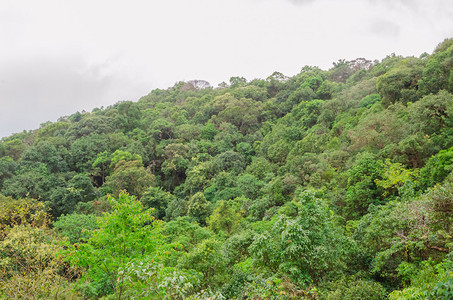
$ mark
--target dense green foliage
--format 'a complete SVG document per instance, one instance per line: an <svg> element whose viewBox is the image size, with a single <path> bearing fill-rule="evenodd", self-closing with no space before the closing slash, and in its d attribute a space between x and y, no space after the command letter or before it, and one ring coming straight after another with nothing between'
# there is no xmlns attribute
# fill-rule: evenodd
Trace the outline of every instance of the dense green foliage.
<svg viewBox="0 0 453 300"><path fill-rule="evenodd" d="M453 70L453 39L447 39L430 54L417 58L392 55L374 62L363 59L337 61L328 71L306 66L292 78L276 72L267 78L250 80L235 76L215 89L203 81L180 82L165 90L156 89L136 102L124 101L108 107L75 114L42 125L39 129L15 134L0 140L0 298L207 299L445 299L453 298Z"/></svg>

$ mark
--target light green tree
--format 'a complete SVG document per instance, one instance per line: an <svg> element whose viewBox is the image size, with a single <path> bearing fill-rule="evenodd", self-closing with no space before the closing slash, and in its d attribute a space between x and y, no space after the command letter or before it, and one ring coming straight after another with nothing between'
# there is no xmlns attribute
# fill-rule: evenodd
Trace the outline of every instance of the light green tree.
<svg viewBox="0 0 453 300"><path fill-rule="evenodd" d="M144 210L142 203L123 191L119 196L118 200L110 199L114 210L98 219L98 229L91 232L91 236L86 243L79 244L70 252L68 260L75 266L86 268L86 272L79 281L79 288L85 292L86 296L97 297L114 294L116 299L122 299L128 297L154 297L167 299L166 294L171 295L171 288L175 289L174 285L168 284L168 290L161 284L170 277L178 275L186 279L180 281L180 290L188 291L191 279L196 281L197 274L193 273L185 273L172 268L165 265L165 260L174 253L175 244L166 244L162 235L162 222L155 219L152 215L152 209Z"/></svg>

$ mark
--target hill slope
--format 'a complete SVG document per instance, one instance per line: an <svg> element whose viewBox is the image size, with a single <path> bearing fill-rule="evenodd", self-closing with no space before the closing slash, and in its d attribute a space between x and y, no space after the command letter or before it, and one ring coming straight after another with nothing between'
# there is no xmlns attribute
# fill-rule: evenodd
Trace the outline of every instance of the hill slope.
<svg viewBox="0 0 453 300"><path fill-rule="evenodd" d="M165 90L156 89L136 102L120 102L109 107L63 117L57 122L44 124L40 129L13 135L0 141L0 239L1 279L4 286L0 290L7 298L24 291L18 283L24 275L32 287L39 280L56 283L46 293L66 293L75 297L100 297L114 294L118 297L176 298L185 296L248 299L277 298L367 299L422 297L453 296L451 249L453 195L451 171L453 166L453 39L447 39L430 54L419 58L390 55L381 61L339 61L328 71L306 65L298 75L289 78L277 72L265 79L247 80L232 76L230 83L213 88L205 81L180 82ZM31 243L41 245L36 255L28 256L22 247ZM51 246L67 250L62 258L54 256L57 250L47 251ZM68 238L67 244L54 245L50 240ZM63 259L80 268L70 269Z"/></svg>

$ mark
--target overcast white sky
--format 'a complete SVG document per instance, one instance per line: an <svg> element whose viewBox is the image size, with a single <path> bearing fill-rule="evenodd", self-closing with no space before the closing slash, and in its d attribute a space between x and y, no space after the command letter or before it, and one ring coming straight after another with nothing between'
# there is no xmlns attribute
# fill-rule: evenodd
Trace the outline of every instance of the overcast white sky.
<svg viewBox="0 0 453 300"><path fill-rule="evenodd" d="M202 79L209 81L213 86L234 76L242 76L248 79L265 78L277 70L289 76L296 74L306 64L328 69L339 59L353 59L359 57L370 59L381 59L392 52L405 56L418 56L424 52L430 53L444 38L453 37L453 4L451 0L193 0L168 0L164 1L142 0L117 1L113 0L29 0L0 0L0 137L24 130L37 129L41 123L82 110L91 111L94 107L107 106L122 100L136 100L156 88L166 88L181 80Z"/></svg>

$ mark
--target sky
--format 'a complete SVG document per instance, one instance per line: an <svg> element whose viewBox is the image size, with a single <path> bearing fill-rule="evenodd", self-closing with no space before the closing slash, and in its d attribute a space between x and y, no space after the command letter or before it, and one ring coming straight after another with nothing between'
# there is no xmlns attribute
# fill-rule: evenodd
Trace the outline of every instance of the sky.
<svg viewBox="0 0 453 300"><path fill-rule="evenodd" d="M233 76L241 76L247 79L265 78L276 70L288 76L296 75L304 65L318 66L326 70L340 59L351 60L360 57L379 60L392 53L405 56L418 56L425 52L431 53L437 45L446 38L453 37L453 5L451 0L193 0L130 0L126 1L108 0L0 0L0 138L25 130L37 129L42 123L83 110L90 111L96 107L109 106L119 101L130 100L135 101L157 88L165 89L180 81L199 79L206 80L214 87Z"/></svg>

